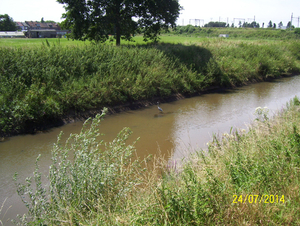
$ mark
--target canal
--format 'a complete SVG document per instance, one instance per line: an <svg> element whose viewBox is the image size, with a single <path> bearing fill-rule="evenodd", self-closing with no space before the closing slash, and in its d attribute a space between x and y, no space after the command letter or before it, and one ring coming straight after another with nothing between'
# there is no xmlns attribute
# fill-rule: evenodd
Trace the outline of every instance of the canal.
<svg viewBox="0 0 300 226"><path fill-rule="evenodd" d="M112 141L123 127L129 127L133 132L130 141L140 138L136 145L137 152L140 157L144 157L150 154L154 155L159 152L172 160L179 159L200 148L206 149L206 143L210 141L214 133L219 134L228 133L232 127L247 129L247 125L254 119L254 112L257 107L268 107L271 115L285 106L287 102L296 95L300 97L300 76L277 79L270 82L259 83L233 89L220 91L167 103L161 103L160 107L164 110L161 114L155 105L141 109L106 116L100 126L100 132L106 134L101 138L106 142ZM33 175L35 160L40 153L41 157L39 164L42 172L46 176L51 162L51 149L56 141L60 131L64 131L63 141L72 133L79 133L82 127L83 122L76 122L33 135L24 135L8 138L0 143L0 207L3 206L0 217L4 225L11 225L8 219L15 218L17 214L25 213L26 209L16 192L16 188L12 178L15 172L18 172L20 180L25 181L25 178Z"/></svg>

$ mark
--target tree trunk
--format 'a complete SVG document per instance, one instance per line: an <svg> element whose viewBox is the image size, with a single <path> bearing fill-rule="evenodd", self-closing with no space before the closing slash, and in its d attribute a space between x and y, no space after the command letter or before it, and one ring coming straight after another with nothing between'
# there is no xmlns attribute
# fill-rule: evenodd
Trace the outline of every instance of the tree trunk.
<svg viewBox="0 0 300 226"><path fill-rule="evenodd" d="M120 46L121 32L121 24L120 26L121 17L120 13L121 7L121 2L118 1L118 4L116 6L116 12L115 10L116 16L115 20L116 36L116 46Z"/></svg>
<svg viewBox="0 0 300 226"><path fill-rule="evenodd" d="M120 29L121 31L120 26L120 25L118 22L116 25L116 45L119 46L120 46L121 33Z"/></svg>

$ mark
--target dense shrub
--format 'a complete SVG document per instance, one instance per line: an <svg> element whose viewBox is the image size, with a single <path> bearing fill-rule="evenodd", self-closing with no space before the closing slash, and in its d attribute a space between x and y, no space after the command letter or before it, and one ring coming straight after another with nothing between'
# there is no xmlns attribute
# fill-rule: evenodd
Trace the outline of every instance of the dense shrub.
<svg viewBox="0 0 300 226"><path fill-rule="evenodd" d="M267 78L300 71L299 58L300 41L281 41L269 43L236 41L220 39L207 39L195 44L169 44L163 43L152 45L123 46L97 45L92 44L77 46L47 45L28 47L9 48L1 47L0 54L5 57L0 58L0 135L14 134L31 130L42 124L52 124L71 111L78 112L110 105L110 106L130 101L166 96L176 93L195 93L212 86L230 86L241 85L253 80L262 80Z"/></svg>

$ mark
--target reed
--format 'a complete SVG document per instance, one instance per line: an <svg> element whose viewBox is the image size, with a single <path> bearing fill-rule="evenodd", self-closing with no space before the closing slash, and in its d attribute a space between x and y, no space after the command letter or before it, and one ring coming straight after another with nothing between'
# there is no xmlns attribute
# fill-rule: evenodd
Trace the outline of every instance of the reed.
<svg viewBox="0 0 300 226"><path fill-rule="evenodd" d="M0 135L18 134L24 132L29 132L46 124L53 124L71 112L81 112L86 110L157 97L164 97L179 93L188 94L202 91L209 87L229 87L300 72L300 58L299 54L300 44L299 40L270 42L256 41L247 42L218 39L203 39L197 43L192 44L178 44L164 43L117 47L109 45L94 44L90 43L71 47L57 43L47 42L40 46L8 47L0 47L0 54L6 57L0 58Z"/></svg>

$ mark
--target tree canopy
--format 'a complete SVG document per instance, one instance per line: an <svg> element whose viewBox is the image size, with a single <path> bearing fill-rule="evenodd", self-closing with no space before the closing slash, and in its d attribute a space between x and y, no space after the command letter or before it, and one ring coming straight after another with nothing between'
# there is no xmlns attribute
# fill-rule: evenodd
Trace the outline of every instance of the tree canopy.
<svg viewBox="0 0 300 226"><path fill-rule="evenodd" d="M204 27L226 27L227 23L226 25L226 22L214 22L213 21L209 22L209 23L204 25Z"/></svg>
<svg viewBox="0 0 300 226"><path fill-rule="evenodd" d="M15 31L17 29L16 25L13 20L8 14L3 14L5 15L0 15L0 31Z"/></svg>
<svg viewBox="0 0 300 226"><path fill-rule="evenodd" d="M143 33L144 35L144 40L157 40L157 36L163 28L166 29L170 26L175 26L175 22L180 13L181 7L178 2L178 0L58 0L56 1L64 5L66 12L62 17L66 19L60 24L63 28L72 30L70 35L71 39L86 40L86 39L104 42L109 38L109 35L114 35L117 45L120 45L120 39L131 40L131 36L138 32Z"/></svg>

